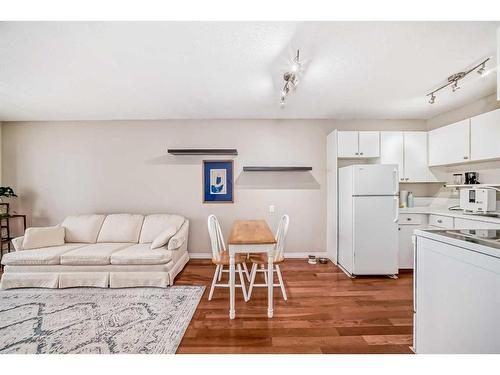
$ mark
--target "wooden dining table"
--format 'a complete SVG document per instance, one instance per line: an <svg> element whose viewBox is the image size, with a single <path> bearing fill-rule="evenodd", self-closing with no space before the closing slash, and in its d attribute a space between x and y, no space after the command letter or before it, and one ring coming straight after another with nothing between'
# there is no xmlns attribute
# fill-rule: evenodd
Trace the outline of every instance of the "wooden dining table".
<svg viewBox="0 0 500 375"><path fill-rule="evenodd" d="M230 269L230 308L229 313L230 319L235 319L235 255L238 253L268 253L268 275L267 279L268 289L268 317L272 319L273 313L273 267L274 251L276 243L274 236L265 220L236 220L233 224L229 237L228 243L230 262L229 271Z"/></svg>

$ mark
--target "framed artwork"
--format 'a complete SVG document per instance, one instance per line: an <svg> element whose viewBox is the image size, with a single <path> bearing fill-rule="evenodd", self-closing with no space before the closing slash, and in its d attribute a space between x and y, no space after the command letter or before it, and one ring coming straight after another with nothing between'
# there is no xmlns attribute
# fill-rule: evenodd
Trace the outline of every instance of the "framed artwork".
<svg viewBox="0 0 500 375"><path fill-rule="evenodd" d="M214 161L204 160L203 163L203 203L234 203L234 193L233 189L234 183L233 164L233 160L212 160Z"/></svg>

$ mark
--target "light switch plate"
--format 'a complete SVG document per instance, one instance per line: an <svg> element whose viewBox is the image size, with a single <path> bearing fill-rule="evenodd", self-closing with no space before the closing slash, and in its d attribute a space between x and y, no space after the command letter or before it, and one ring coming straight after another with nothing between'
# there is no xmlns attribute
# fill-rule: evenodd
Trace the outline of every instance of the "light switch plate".
<svg viewBox="0 0 500 375"><path fill-rule="evenodd" d="M275 212L275 205L270 205L269 208L269 214L274 214Z"/></svg>

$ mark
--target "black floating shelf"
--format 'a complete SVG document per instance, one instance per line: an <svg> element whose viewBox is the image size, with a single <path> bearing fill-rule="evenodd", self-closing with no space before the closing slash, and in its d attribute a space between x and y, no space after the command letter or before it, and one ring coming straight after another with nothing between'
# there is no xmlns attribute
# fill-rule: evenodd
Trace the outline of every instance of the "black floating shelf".
<svg viewBox="0 0 500 375"><path fill-rule="evenodd" d="M242 171L249 172L298 172L311 171L313 167L300 167L292 166L288 167L284 166L244 166Z"/></svg>
<svg viewBox="0 0 500 375"><path fill-rule="evenodd" d="M204 155L232 155L234 156L239 155L237 149L169 149L166 151L170 154L181 156Z"/></svg>

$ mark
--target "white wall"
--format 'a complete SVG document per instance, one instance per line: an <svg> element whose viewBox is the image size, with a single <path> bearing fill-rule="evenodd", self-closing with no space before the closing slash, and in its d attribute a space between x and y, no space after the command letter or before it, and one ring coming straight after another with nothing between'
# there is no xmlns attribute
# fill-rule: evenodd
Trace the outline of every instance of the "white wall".
<svg viewBox="0 0 500 375"><path fill-rule="evenodd" d="M426 126L425 121L389 121L261 120L169 120L164 121L53 122L3 123L3 183L13 187L20 196L17 200L17 211L28 213L30 225L51 225L60 222L66 215L97 212L119 212L148 213L159 212L178 213L189 218L191 225L189 248L191 252L208 252L209 246L205 220L210 213L218 214L226 236L233 219L265 218L274 227L281 213L288 213L291 218L287 252L324 252L326 247L326 135L334 129L423 130ZM239 156L234 159L236 184L235 204L202 204L201 187L201 158L174 157L165 153L168 147L217 147L238 148ZM311 173L241 173L242 165L301 165L314 167ZM276 205L276 215L267 214L270 203Z"/></svg>
<svg viewBox="0 0 500 375"><path fill-rule="evenodd" d="M453 110L446 112L427 120L427 128L430 130L450 124L487 112L500 108L500 101L497 101L496 94L492 94L469 104Z"/></svg>

